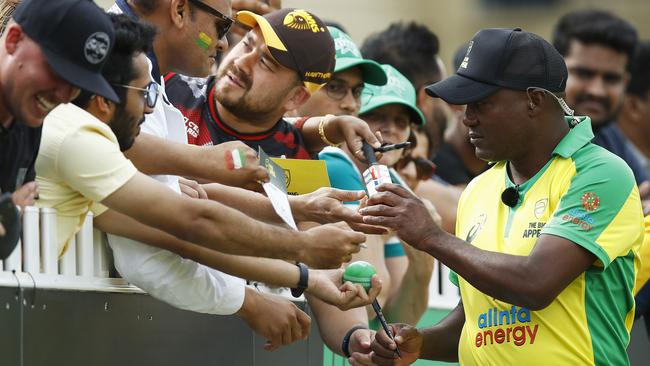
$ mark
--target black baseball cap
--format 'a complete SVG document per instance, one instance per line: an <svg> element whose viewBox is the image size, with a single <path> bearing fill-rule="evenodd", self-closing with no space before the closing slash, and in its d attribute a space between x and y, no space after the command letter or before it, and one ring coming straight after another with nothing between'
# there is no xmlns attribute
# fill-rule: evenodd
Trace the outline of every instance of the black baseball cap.
<svg viewBox="0 0 650 366"><path fill-rule="evenodd" d="M24 0L19 5L14 13L13 18L27 35L39 45L51 68L62 78L73 85L116 102L120 101L113 89L101 74L102 67L106 61L114 43L114 29L111 21L107 14L91 0Z"/></svg>
<svg viewBox="0 0 650 366"><path fill-rule="evenodd" d="M239 11L236 16L237 21L251 27L259 26L269 51L278 63L297 72L306 87L312 93L318 90L330 80L335 64L335 48L334 41L324 22L312 13L302 9L285 8L267 14L263 16L247 11Z"/></svg>
<svg viewBox="0 0 650 366"><path fill-rule="evenodd" d="M564 92L568 75L567 69L562 57L552 45L536 34L524 31L519 28L511 29L491 28L479 31L468 44L466 53L459 66L456 74L427 87L426 92L433 97L438 97L451 104L461 105L475 102L483 99L503 88L525 91L529 87L540 87L552 92Z"/></svg>

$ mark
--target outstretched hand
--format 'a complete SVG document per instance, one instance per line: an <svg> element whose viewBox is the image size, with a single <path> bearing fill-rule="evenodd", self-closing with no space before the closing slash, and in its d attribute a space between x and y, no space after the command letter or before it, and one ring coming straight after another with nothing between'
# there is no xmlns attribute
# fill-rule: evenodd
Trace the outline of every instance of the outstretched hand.
<svg viewBox="0 0 650 366"><path fill-rule="evenodd" d="M357 201L365 197L365 191L349 191L326 187L324 187L310 193L298 196L294 196L290 197L292 208L297 219L301 221L311 221L323 224L344 221L354 230L368 234L375 234L380 235L388 233L385 228L365 224L361 215L355 210L343 204L343 202L348 202Z"/></svg>
<svg viewBox="0 0 650 366"><path fill-rule="evenodd" d="M363 140L375 148L380 147L383 140L379 132L373 133L367 123L363 120L357 117L341 115L343 116L336 116L329 121L335 131L335 135L339 135L342 137L342 141L346 144L349 150L353 153L355 157L361 161L367 161L362 150ZM377 161L381 158L381 153L376 153Z"/></svg>
<svg viewBox="0 0 650 366"><path fill-rule="evenodd" d="M416 361L419 357L422 344L422 334L414 327L407 324L390 324L391 329L395 337L395 341L391 340L383 329L378 330L371 345L372 352L368 355L353 353L348 361L354 366L365 365L391 365L400 366L409 365ZM402 357L398 356L395 351L398 346Z"/></svg>
<svg viewBox="0 0 650 366"><path fill-rule="evenodd" d="M256 151L251 148L240 141L229 141L217 145L202 147L202 158L212 163L212 169L202 178L210 180L209 181L256 191L261 191L262 189L260 182L265 182L269 181L269 175L267 169L259 164L259 159Z"/></svg>
<svg viewBox="0 0 650 366"><path fill-rule="evenodd" d="M394 230L400 239L412 246L421 250L425 250L426 239L442 231L438 225L433 220L429 210L423 202L417 197L401 186L393 184L383 184L377 187L377 193L367 200L367 206L359 210L365 224L383 226Z"/></svg>
<svg viewBox="0 0 650 366"><path fill-rule="evenodd" d="M310 270L309 285L306 291L312 295L327 303L335 306L342 310L346 310L354 308L368 305L374 301L381 290L382 286L381 281L377 275L372 277L371 286L370 290L366 293L365 289L359 284L354 284L348 281L342 284L343 269L335 270Z"/></svg>
<svg viewBox="0 0 650 366"><path fill-rule="evenodd" d="M330 269L339 268L342 264L350 261L353 254L359 252L361 248L360 245L366 241L366 235L350 230L344 222L321 225L299 233L304 236L304 243L298 256L298 260L306 264L311 268L322 269Z"/></svg>

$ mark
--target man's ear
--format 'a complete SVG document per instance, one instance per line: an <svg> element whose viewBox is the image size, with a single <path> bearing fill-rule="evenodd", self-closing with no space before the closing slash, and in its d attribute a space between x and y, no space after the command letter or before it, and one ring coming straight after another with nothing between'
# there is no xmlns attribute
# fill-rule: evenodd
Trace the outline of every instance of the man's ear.
<svg viewBox="0 0 650 366"><path fill-rule="evenodd" d="M547 97L544 91L532 89L534 90L526 91L527 97L527 107L528 113L531 117L540 113L542 109L541 106L547 103L552 101L552 97L550 96Z"/></svg>
<svg viewBox="0 0 650 366"><path fill-rule="evenodd" d="M170 20L173 26L177 28L182 28L184 25L187 17L189 17L189 8L187 0L170 0L169 11Z"/></svg>
<svg viewBox="0 0 650 366"><path fill-rule="evenodd" d="M285 110L288 111L296 109L303 105L310 98L311 94L304 85L300 85L293 88L289 93L289 97L286 101L284 105Z"/></svg>
<svg viewBox="0 0 650 366"><path fill-rule="evenodd" d="M90 103L94 104L94 108L97 114L98 113L101 120L109 120L112 118L116 108L116 104L104 97L96 95L91 98Z"/></svg>
<svg viewBox="0 0 650 366"><path fill-rule="evenodd" d="M15 53L18 47L19 42L24 38L24 33L21 28L19 24L14 23L7 26L5 33L5 51L11 55Z"/></svg>

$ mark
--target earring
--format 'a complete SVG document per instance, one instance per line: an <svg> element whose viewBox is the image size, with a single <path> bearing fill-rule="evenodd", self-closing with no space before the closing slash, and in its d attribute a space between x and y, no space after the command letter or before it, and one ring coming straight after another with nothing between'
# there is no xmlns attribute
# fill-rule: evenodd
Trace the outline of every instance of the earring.
<svg viewBox="0 0 650 366"><path fill-rule="evenodd" d="M532 111L535 107L535 104L531 101L529 103L529 107Z"/></svg>

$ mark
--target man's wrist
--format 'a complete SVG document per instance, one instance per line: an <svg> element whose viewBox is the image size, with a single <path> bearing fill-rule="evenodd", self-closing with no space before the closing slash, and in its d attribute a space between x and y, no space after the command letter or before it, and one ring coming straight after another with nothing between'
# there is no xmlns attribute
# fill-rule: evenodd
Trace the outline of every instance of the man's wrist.
<svg viewBox="0 0 650 366"><path fill-rule="evenodd" d="M340 124L342 116L331 116L324 122L323 129L324 133L333 144L341 144L344 142L344 138L341 133Z"/></svg>
<svg viewBox="0 0 650 366"><path fill-rule="evenodd" d="M353 334L357 331L363 329L368 329L367 325L363 325L359 324L354 326L347 331L342 340L341 349L344 356L349 358L351 356L350 349L350 342Z"/></svg>
<svg viewBox="0 0 650 366"><path fill-rule="evenodd" d="M299 277L297 285L291 289L291 295L297 298L301 296L308 287L309 283L309 268L304 264L299 262L295 265L299 268Z"/></svg>
<svg viewBox="0 0 650 366"><path fill-rule="evenodd" d="M245 291L244 300L239 310L234 314L237 316L245 320L250 318L250 317L254 312L255 305L260 295L256 290L246 286Z"/></svg>
<svg viewBox="0 0 650 366"><path fill-rule="evenodd" d="M430 251L437 249L437 243L439 242L440 236L445 233L434 224L430 227L426 229L424 234L419 241L419 245L413 247L420 248L423 252L431 253Z"/></svg>
<svg viewBox="0 0 650 366"><path fill-rule="evenodd" d="M305 214L305 204L304 199L302 194L297 196L288 196L290 207L295 220L298 221L308 221Z"/></svg>

